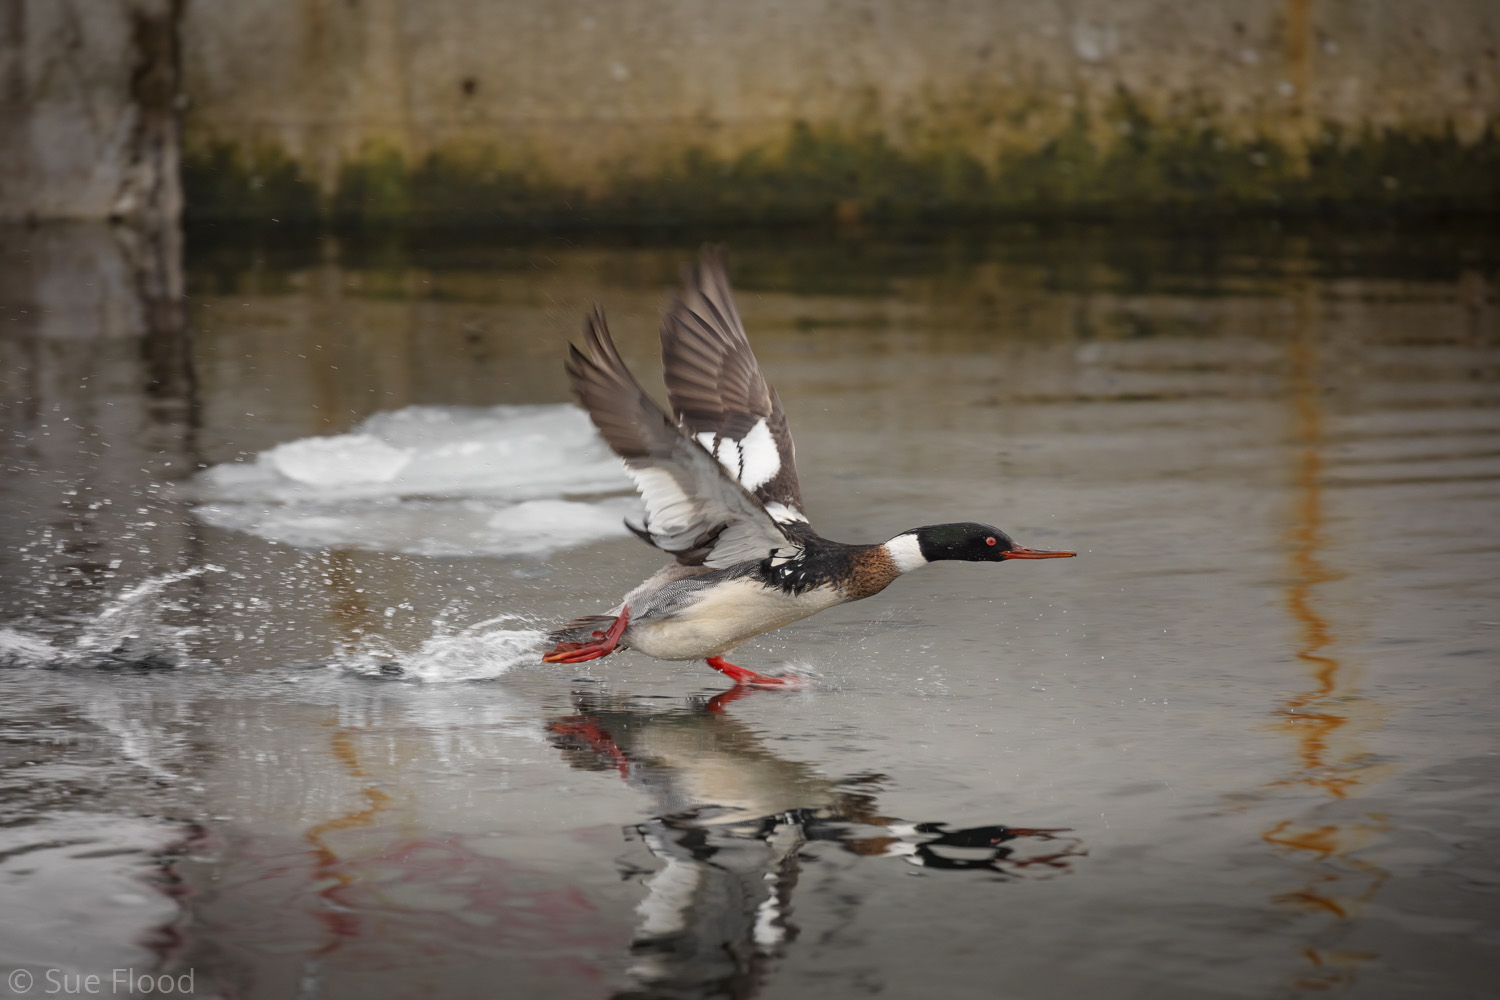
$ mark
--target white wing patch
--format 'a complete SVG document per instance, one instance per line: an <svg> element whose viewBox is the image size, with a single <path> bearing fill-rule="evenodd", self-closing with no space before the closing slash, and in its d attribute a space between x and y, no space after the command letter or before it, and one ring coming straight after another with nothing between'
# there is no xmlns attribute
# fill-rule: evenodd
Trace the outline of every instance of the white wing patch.
<svg viewBox="0 0 1500 1000"><path fill-rule="evenodd" d="M711 431L700 432L695 439L720 462L723 466L747 491L752 492L774 479L781 470L781 458L766 419L762 417L741 440L720 436Z"/></svg>
<svg viewBox="0 0 1500 1000"><path fill-rule="evenodd" d="M694 521L700 505L685 493L674 476L664 469L651 467L643 468L633 468L627 465L625 470L634 480L646 506L647 520L653 531L669 535L682 531Z"/></svg>
<svg viewBox="0 0 1500 1000"><path fill-rule="evenodd" d="M807 518L798 510L788 505L778 501L773 501L765 504L765 509L772 519L780 523L797 522L807 523Z"/></svg>
<svg viewBox="0 0 1500 1000"><path fill-rule="evenodd" d="M773 552L785 551L790 559L801 552L755 500L730 481L706 454L694 451L697 457L691 467L669 466L626 467L644 501L647 515L640 529L650 535L651 544L677 555L694 549L704 565L718 569L746 561L764 559ZM687 475L697 475L697 483L684 481ZM702 481L705 474L712 482Z"/></svg>
<svg viewBox="0 0 1500 1000"><path fill-rule="evenodd" d="M686 913L701 880L702 869L698 863L681 860L672 855L663 838L653 833L648 833L645 838L649 849L666 862L664 867L645 881L649 892L635 910L644 918L640 931L646 935L664 935L683 930L686 926Z"/></svg>
<svg viewBox="0 0 1500 1000"><path fill-rule="evenodd" d="M751 492L775 479L781 468L781 458L765 417L761 418L743 438L739 447L742 466L739 475L740 483Z"/></svg>

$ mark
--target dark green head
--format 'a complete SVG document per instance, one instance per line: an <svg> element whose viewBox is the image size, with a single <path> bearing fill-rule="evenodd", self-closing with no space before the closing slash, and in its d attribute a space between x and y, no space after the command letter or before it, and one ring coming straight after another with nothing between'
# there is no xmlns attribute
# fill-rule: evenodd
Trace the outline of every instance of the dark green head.
<svg viewBox="0 0 1500 1000"><path fill-rule="evenodd" d="M1018 545L1004 532L992 526L973 522L961 522L920 527L905 534L915 536L923 558L928 562L942 560L983 561L1002 561L1010 559L1035 559L1073 557L1075 552L1036 550Z"/></svg>

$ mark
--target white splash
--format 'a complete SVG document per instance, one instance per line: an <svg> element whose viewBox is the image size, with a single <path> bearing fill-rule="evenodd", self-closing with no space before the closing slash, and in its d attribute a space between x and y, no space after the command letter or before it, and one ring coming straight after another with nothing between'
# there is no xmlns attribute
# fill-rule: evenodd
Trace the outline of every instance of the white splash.
<svg viewBox="0 0 1500 1000"><path fill-rule="evenodd" d="M428 683L483 680L493 679L509 672L518 666L534 665L540 662L545 633L538 630L501 630L476 634L428 638L414 655L401 663L403 676Z"/></svg>
<svg viewBox="0 0 1500 1000"><path fill-rule="evenodd" d="M628 534L622 522L639 505L630 498L578 499L587 495L628 491L631 484L580 408L563 404L480 408L419 406L373 416L352 433L287 442L258 455L253 462L218 465L200 474L191 487L198 517L207 523L306 548L339 546L433 556L545 554L555 549Z"/></svg>
<svg viewBox="0 0 1500 1000"><path fill-rule="evenodd" d="M508 673L517 667L540 664L547 633L533 629L498 629L491 626L516 619L515 615L503 615L467 627L454 634L432 636L415 651L406 655L394 651L380 638L371 639L357 652L332 664L337 668L363 674L388 676L429 683L491 680Z"/></svg>
<svg viewBox="0 0 1500 1000"><path fill-rule="evenodd" d="M162 621L162 612L172 605L161 597L171 585L211 572L224 572L222 566L206 565L174 573L149 577L121 592L83 625L69 641L55 642L12 628L0 628L0 666L23 667L176 667L190 659L188 644L196 629L172 626Z"/></svg>
<svg viewBox="0 0 1500 1000"><path fill-rule="evenodd" d="M0 627L0 667L31 667L47 665L59 656L59 649L44 639L9 627Z"/></svg>

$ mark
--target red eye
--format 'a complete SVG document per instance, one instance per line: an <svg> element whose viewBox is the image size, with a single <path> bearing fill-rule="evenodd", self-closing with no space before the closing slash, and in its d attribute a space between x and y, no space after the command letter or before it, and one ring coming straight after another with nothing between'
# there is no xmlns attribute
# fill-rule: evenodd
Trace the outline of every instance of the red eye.
<svg viewBox="0 0 1500 1000"><path fill-rule="evenodd" d="M992 536L986 538L986 544L990 546L995 546L997 542L996 538Z"/></svg>

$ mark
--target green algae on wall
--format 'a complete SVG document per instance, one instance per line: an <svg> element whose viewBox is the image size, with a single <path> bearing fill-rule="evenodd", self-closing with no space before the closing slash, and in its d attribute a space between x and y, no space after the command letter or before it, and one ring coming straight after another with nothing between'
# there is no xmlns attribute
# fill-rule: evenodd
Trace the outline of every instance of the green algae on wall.
<svg viewBox="0 0 1500 1000"><path fill-rule="evenodd" d="M410 168L397 150L377 147L341 168L336 188L328 202L326 215L336 220L381 223L397 222L484 223L555 219L586 205L583 192L548 180L542 172L503 164L486 151L464 156L451 152L426 156Z"/></svg>
<svg viewBox="0 0 1500 1000"><path fill-rule="evenodd" d="M316 185L304 175L300 164L273 145L257 144L248 148L238 147L226 142L218 142L184 152L181 169L186 215L193 219L254 220L306 222L325 216L325 205Z"/></svg>
<svg viewBox="0 0 1500 1000"><path fill-rule="evenodd" d="M187 153L183 166L188 212L195 219L265 219L383 224L627 224L699 221L749 223L838 219L842 221L1174 213L1296 213L1380 209L1404 211L1500 211L1500 137L1493 129L1466 143L1450 128L1428 133L1324 128L1294 148L1281 138L1264 134L1232 139L1213 125L1211 115L1156 122L1123 96L1095 120L1081 110L1053 137L1035 148L1002 150L987 161L956 144L900 149L883 134L794 124L783 141L724 158L692 145L652 169L621 163L603 189L591 193L551 178L542 163L514 164L484 149L444 148L410 162L392 147L371 147L341 165L333 190L321 190L307 179L299 162L272 146L241 149L219 142Z"/></svg>

